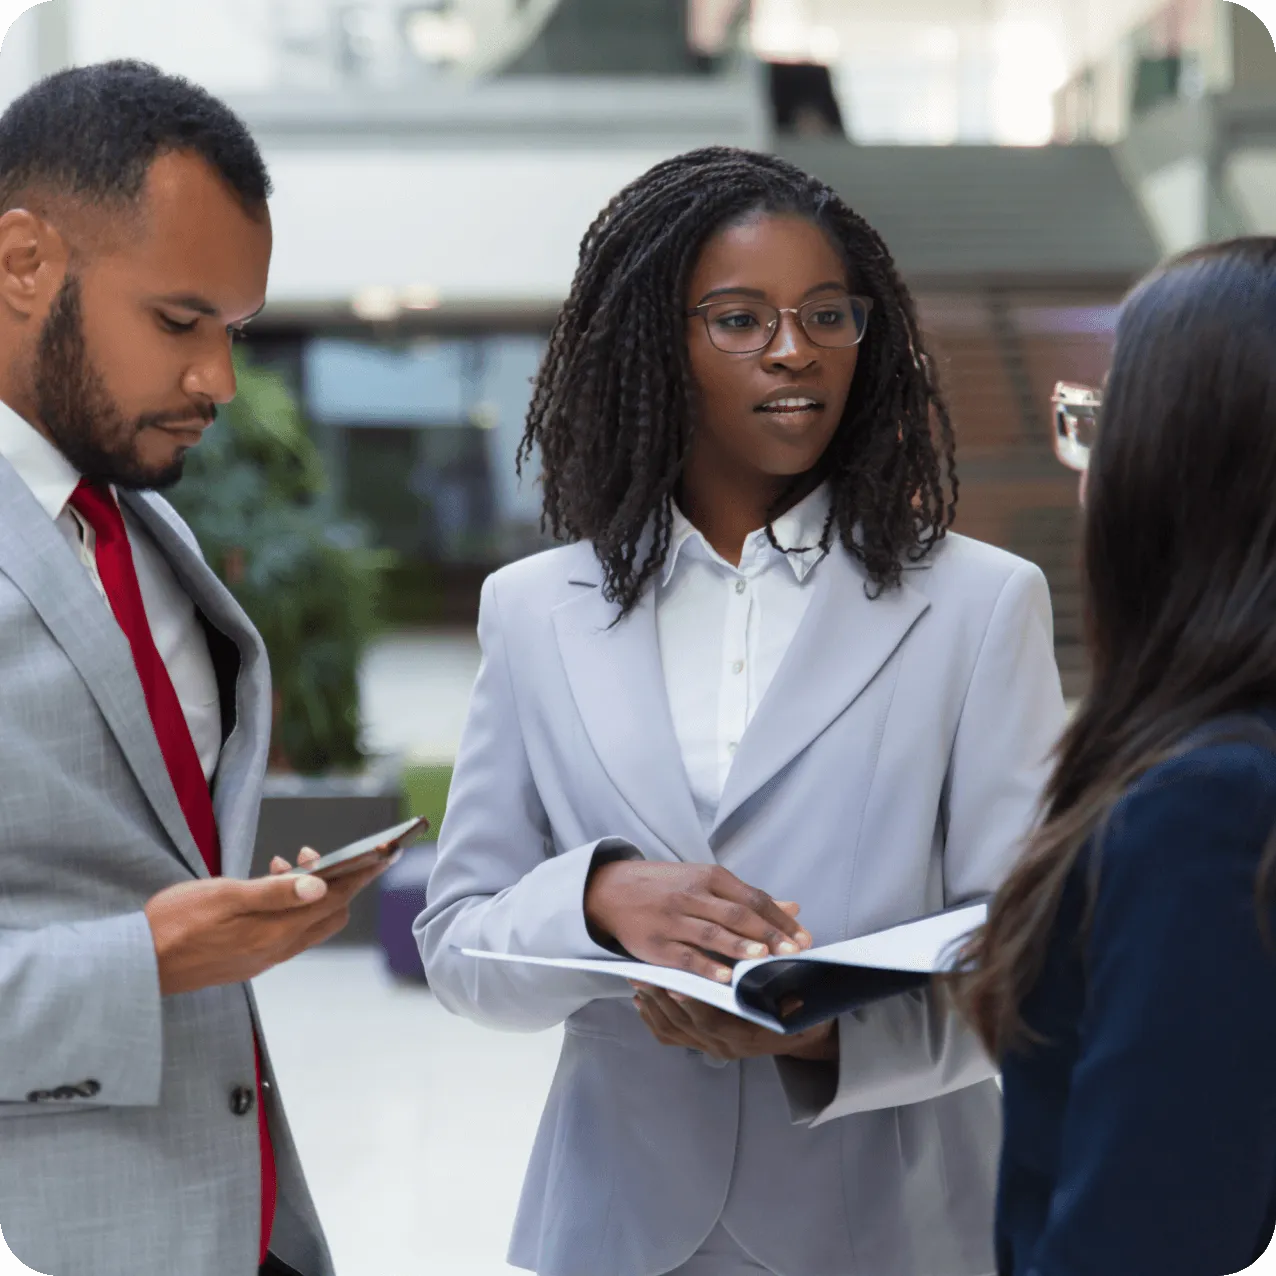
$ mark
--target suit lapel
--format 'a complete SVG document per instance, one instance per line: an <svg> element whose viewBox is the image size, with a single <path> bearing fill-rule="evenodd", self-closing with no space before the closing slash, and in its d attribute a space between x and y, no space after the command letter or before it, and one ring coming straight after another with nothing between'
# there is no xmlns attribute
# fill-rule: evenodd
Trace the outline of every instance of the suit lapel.
<svg viewBox="0 0 1276 1276"><path fill-rule="evenodd" d="M267 656L257 632L243 610L178 528L166 502L151 493L123 493L120 499L153 538L182 585L210 625L236 645L239 658L238 682L231 700L235 708L235 724L222 749L212 789L213 805L223 847L223 871L232 876L248 872L259 807L260 777L265 770L270 738L272 713Z"/></svg>
<svg viewBox="0 0 1276 1276"><path fill-rule="evenodd" d="M655 624L654 591L648 589L634 611L613 626L617 608L603 599L596 570L579 572L571 582L581 587L580 596L556 608L553 614L556 637L576 708L599 760L621 796L674 857L686 861L712 862L713 858L690 791L670 714Z"/></svg>
<svg viewBox="0 0 1276 1276"><path fill-rule="evenodd" d="M83 679L151 805L185 864L199 877L208 872L182 812L158 744L126 638L69 545L13 468L0 458L0 570L21 590Z"/></svg>
<svg viewBox="0 0 1276 1276"><path fill-rule="evenodd" d="M865 593L866 576L855 560L838 546L816 567L815 594L796 634L739 745L720 802L710 841L730 817L822 733L867 687L929 605L925 597L906 582L872 600Z"/></svg>

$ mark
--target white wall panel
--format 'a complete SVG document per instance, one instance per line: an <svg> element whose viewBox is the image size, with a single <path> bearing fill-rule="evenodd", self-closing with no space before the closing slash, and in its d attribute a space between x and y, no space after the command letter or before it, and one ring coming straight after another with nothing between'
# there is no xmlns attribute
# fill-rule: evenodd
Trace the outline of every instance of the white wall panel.
<svg viewBox="0 0 1276 1276"><path fill-rule="evenodd" d="M575 267L579 242L590 221L620 187L669 154L657 150L559 151L386 151L267 153L277 192L272 201L276 243L270 294L273 306L345 302L364 288L425 286L437 290L444 305L524 304L555 305L566 295Z"/></svg>

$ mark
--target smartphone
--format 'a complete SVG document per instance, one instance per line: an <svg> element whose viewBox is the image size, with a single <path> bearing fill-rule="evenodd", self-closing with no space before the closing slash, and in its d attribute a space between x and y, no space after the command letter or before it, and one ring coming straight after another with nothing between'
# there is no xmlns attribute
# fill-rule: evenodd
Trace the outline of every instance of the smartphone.
<svg viewBox="0 0 1276 1276"><path fill-rule="evenodd" d="M374 834L325 855L310 865L291 870L292 875L299 876L307 875L320 877L327 882L371 866L375 862L392 857L410 841L430 827L427 819L419 817Z"/></svg>

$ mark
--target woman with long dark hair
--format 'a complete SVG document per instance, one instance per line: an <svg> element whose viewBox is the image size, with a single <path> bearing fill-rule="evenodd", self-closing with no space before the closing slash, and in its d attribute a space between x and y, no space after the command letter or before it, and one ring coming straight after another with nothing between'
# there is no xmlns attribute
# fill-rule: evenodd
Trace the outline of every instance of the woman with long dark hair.
<svg viewBox="0 0 1276 1276"><path fill-rule="evenodd" d="M829 188L777 158L714 147L662 163L617 195L584 237L576 280L550 342L530 409L524 454L540 453L547 524L567 545L500 570L485 585L478 628L484 653L418 936L432 988L450 1010L507 1030L565 1026L563 1051L528 1173L510 1258L546 1276L939 1276L988 1276L999 1101L990 1060L941 997L909 993L790 1037L620 978L475 959L465 949L545 957L634 957L722 980L739 957L786 953L872 931L994 890L1030 827L1063 716L1045 581L1035 566L948 532L955 496L952 431L909 295L880 237Z"/></svg>
<svg viewBox="0 0 1276 1276"><path fill-rule="evenodd" d="M1084 554L1094 681L1061 746L1048 792L1045 822L994 902L987 925L967 953L972 971L959 993L991 1054L1003 1060L1006 1128L997 1224L998 1267L1003 1276L1219 1276L1249 1267L1268 1246L1276 1217L1276 948L1273 943L1276 812L1276 239L1248 239L1194 251L1151 276L1125 302L1087 473Z"/></svg>

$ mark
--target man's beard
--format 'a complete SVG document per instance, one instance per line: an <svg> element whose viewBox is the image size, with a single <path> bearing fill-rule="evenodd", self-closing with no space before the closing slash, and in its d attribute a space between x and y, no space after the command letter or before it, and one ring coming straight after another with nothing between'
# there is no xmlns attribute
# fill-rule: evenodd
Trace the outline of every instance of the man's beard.
<svg viewBox="0 0 1276 1276"><path fill-rule="evenodd" d="M144 466L137 454L137 439L143 430L176 422L173 414L147 414L128 421L110 395L103 378L91 362L85 342L79 278L69 274L51 306L39 338L34 376L35 405L39 420L58 449L85 479L126 489L164 489L181 479L187 450L180 450L172 462L160 469ZM192 413L186 413L182 420L189 421Z"/></svg>

